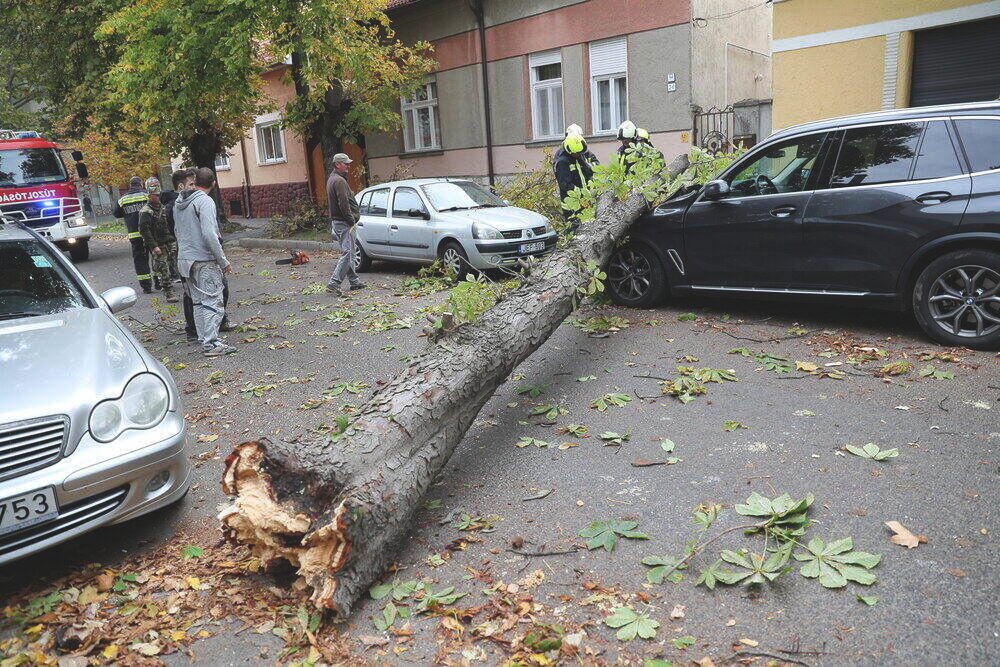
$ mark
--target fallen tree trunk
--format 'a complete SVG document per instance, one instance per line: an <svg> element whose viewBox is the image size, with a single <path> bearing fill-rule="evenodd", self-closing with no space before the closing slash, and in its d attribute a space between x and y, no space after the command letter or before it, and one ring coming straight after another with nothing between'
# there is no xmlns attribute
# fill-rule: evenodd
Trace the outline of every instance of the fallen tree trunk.
<svg viewBox="0 0 1000 667"><path fill-rule="evenodd" d="M509 293L477 321L445 334L359 410L350 427L334 441L251 443L239 444L226 460L222 489L235 499L219 516L229 538L249 544L265 565L284 560L295 566L315 605L346 618L356 600L383 574L408 530L419 502L487 401L515 368L548 338L577 305L579 288L589 283L588 260L604 265L618 240L648 205L638 192L619 202L608 192L598 200L595 220L583 224L571 242L542 262L521 287ZM666 168L671 178L684 171L689 161L681 155Z"/></svg>

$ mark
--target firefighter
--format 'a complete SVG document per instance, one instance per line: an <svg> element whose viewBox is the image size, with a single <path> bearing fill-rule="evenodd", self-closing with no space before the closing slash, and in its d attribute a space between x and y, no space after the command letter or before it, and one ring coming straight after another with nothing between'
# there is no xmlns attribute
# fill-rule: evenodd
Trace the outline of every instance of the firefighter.
<svg viewBox="0 0 1000 667"><path fill-rule="evenodd" d="M152 177L144 182L149 201L140 209L138 228L144 243L152 255L152 272L162 287L166 301L171 303L179 301L173 293L171 273L176 272L177 250L176 239L169 229L165 209L160 200L161 189L159 179Z"/></svg>
<svg viewBox="0 0 1000 667"><path fill-rule="evenodd" d="M568 126L567 127L564 134L564 139L572 134L576 134L582 136L584 135L583 128L579 125L574 123ZM598 164L599 160L594 153L587 149L584 154L584 157L592 164Z"/></svg>
<svg viewBox="0 0 1000 667"><path fill-rule="evenodd" d="M618 154L621 160L624 165L626 174L630 172L636 156L635 149L639 138L638 133L639 128L630 120L625 120L620 124L617 134L617 138L621 144L618 150Z"/></svg>
<svg viewBox="0 0 1000 667"><path fill-rule="evenodd" d="M116 218L124 220L128 233L136 276L144 292L149 295L152 290L148 251L143 240L138 228L139 212L148 202L148 197L142 179L138 177L131 177L128 191L118 201L113 210L113 214Z"/></svg>
<svg viewBox="0 0 1000 667"><path fill-rule="evenodd" d="M593 174L593 166L598 164L597 158L588 150L587 143L582 135L574 133L568 135L560 148L553 157L553 167L559 190L560 200L564 200L569 192L575 188L585 188ZM579 222L576 212L563 208L563 214L565 219L571 222L571 231L575 231L579 227Z"/></svg>

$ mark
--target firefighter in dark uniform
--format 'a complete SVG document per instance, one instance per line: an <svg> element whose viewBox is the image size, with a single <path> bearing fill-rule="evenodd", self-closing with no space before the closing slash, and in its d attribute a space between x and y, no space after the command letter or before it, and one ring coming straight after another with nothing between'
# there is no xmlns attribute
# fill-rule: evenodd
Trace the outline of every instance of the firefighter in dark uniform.
<svg viewBox="0 0 1000 667"><path fill-rule="evenodd" d="M148 202L148 196L141 177L131 177L129 185L129 189L118 201L113 210L113 214L116 218L124 219L128 234L136 276L144 292L148 294L152 292L152 277L150 271L149 257L148 250L139 231L139 212Z"/></svg>
<svg viewBox="0 0 1000 667"><path fill-rule="evenodd" d="M596 157L588 150L587 143L581 134L571 133L566 136L563 144L553 157L553 167L559 190L560 201L564 200L569 192L576 188L585 188L593 175L593 166L598 163ZM576 212L563 208L563 213L566 220L571 221L571 231L576 231L579 225Z"/></svg>

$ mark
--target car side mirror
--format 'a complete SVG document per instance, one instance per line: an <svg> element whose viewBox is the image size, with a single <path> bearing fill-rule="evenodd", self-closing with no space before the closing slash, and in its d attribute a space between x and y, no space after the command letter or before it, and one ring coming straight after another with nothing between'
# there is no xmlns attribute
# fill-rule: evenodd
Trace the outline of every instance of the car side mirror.
<svg viewBox="0 0 1000 667"><path fill-rule="evenodd" d="M72 150L71 153L72 159L76 162L81 162L83 159L83 153L78 150Z"/></svg>
<svg viewBox="0 0 1000 667"><path fill-rule="evenodd" d="M77 175L82 179L89 179L89 174L87 166L82 162L77 162L75 166L76 167Z"/></svg>
<svg viewBox="0 0 1000 667"><path fill-rule="evenodd" d="M408 216L415 218L421 218L425 220L430 220L430 215L427 211L415 208L411 208L408 212Z"/></svg>
<svg viewBox="0 0 1000 667"><path fill-rule="evenodd" d="M127 309L135 305L137 301L137 295L134 289L130 287L121 286L107 290L100 295L112 313L117 313Z"/></svg>
<svg viewBox="0 0 1000 667"><path fill-rule="evenodd" d="M723 180L714 180L708 182L704 188L704 198L711 201L716 201L721 199L731 192L729 185Z"/></svg>

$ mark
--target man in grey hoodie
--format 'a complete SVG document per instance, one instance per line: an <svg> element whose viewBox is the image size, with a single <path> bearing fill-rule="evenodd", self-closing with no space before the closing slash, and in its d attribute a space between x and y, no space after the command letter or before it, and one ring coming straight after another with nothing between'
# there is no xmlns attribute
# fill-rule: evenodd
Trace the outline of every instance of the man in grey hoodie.
<svg viewBox="0 0 1000 667"><path fill-rule="evenodd" d="M225 314L223 297L224 283L223 274L232 272L231 265L224 253L220 240L215 203L208 193L215 184L215 176L211 169L202 167L195 170L195 187L182 192L174 204L175 233L178 247L178 267L193 302L195 325L204 356L219 356L235 352L236 348L222 342L219 337L219 329Z"/></svg>

